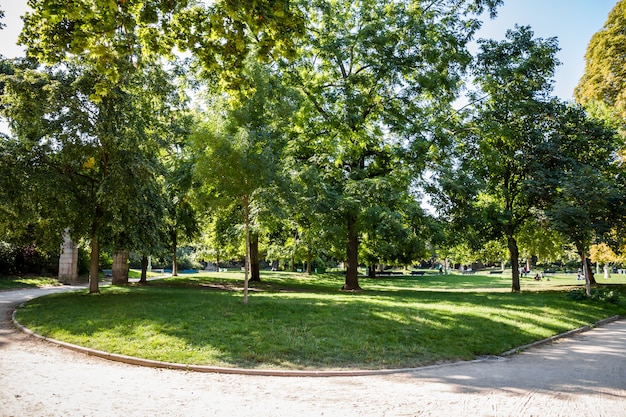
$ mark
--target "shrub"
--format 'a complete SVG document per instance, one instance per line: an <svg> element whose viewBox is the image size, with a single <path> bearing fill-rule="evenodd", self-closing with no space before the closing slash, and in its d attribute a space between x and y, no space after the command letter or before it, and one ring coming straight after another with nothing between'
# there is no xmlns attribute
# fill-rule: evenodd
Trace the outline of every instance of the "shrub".
<svg viewBox="0 0 626 417"><path fill-rule="evenodd" d="M32 273L37 274L58 273L58 254L46 252L42 251L33 244L25 246L18 246L4 242L0 242L0 274L10 275L17 274L28 274Z"/></svg>
<svg viewBox="0 0 626 417"><path fill-rule="evenodd" d="M570 291L567 295L567 299L573 301L581 301L588 300L606 302L610 303L617 304L619 300L619 294L617 291L605 288L595 288L591 289L591 295L587 296L585 288L579 288Z"/></svg>
<svg viewBox="0 0 626 417"><path fill-rule="evenodd" d="M0 242L0 274L10 275L13 271L15 262L15 254L11 245L5 242Z"/></svg>

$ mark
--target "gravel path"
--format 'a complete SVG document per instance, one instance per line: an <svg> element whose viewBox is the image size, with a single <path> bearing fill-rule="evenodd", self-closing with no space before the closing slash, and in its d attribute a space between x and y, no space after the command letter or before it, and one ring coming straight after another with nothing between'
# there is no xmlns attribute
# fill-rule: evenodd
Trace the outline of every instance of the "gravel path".
<svg viewBox="0 0 626 417"><path fill-rule="evenodd" d="M190 372L142 367L109 361L74 352L34 338L15 330L10 321L10 313L21 302L49 292L69 288L22 290L0 292L0 417L55 416L149 417L204 416L299 416L542 416L626 416L626 320L620 320L571 337L530 349L506 359L498 358L422 369L394 374L348 377L274 377Z"/></svg>

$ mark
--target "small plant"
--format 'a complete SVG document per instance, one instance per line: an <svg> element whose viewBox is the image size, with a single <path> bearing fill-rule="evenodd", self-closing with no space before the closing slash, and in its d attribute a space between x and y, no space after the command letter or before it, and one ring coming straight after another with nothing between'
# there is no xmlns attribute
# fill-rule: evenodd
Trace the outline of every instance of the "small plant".
<svg viewBox="0 0 626 417"><path fill-rule="evenodd" d="M617 304L619 300L619 294L617 291L604 288L592 288L590 296L587 296L585 288L579 288L571 291L567 295L567 299L573 301L593 300L594 301L609 302L607 303Z"/></svg>

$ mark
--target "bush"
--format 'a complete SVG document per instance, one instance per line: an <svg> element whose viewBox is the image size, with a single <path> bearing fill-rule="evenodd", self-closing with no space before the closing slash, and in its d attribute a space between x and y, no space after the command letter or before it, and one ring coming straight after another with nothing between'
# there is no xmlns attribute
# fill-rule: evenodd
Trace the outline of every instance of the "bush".
<svg viewBox="0 0 626 417"><path fill-rule="evenodd" d="M587 296L585 288L579 288L570 291L567 295L567 299L573 301L581 301L588 300L606 302L610 303L617 304L619 300L619 294L617 291L605 288L595 288L591 289L591 295Z"/></svg>
<svg viewBox="0 0 626 417"><path fill-rule="evenodd" d="M0 274L8 275L12 273L14 268L15 260L15 255L12 246L5 242L0 242Z"/></svg>
<svg viewBox="0 0 626 417"><path fill-rule="evenodd" d="M44 252L39 249L33 244L25 246L17 246L4 242L0 242L0 274L8 275L21 274L37 274L58 273L58 254Z"/></svg>

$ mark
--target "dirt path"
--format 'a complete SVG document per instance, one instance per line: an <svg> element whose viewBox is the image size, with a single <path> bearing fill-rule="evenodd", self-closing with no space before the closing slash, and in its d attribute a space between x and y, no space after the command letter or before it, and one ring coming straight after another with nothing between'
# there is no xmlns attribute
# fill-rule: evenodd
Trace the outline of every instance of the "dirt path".
<svg viewBox="0 0 626 417"><path fill-rule="evenodd" d="M422 369L404 373L373 376L345 377L270 377L198 373L141 367L113 362L76 353L33 338L16 331L10 323L10 311L22 301L54 289L0 292L0 416L100 416L104 417L131 416L171 417L182 416L298 416L542 416L626 416L626 320L621 320L511 357Z"/></svg>

